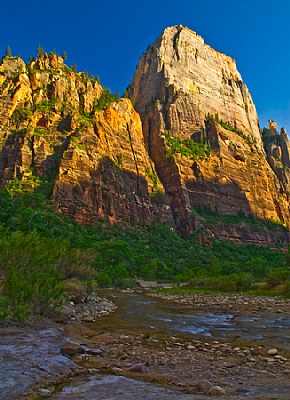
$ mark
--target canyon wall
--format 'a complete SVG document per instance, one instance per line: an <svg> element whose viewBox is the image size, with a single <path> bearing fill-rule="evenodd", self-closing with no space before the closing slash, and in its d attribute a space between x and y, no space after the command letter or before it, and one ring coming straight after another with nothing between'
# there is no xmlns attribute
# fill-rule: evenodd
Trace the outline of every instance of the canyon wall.
<svg viewBox="0 0 290 400"><path fill-rule="evenodd" d="M104 218L112 223L131 223L135 222L148 223L161 220L173 224L168 200L144 145L140 118L128 99L116 99L93 78L84 73L77 73L65 65L62 58L52 54L43 54L27 65L18 57L4 57L0 66L0 102L1 106L0 123L0 179L2 186L14 179L22 181L24 185L35 185L38 177L52 185L51 199L58 209L69 214L81 222L92 222L97 218ZM156 193L162 197L162 202L156 200Z"/></svg>
<svg viewBox="0 0 290 400"><path fill-rule="evenodd" d="M166 29L141 57L129 89L129 93L142 120L144 140L150 157L154 161L157 172L170 198L170 203L176 226L181 231L194 229L191 214L192 208L202 207L224 215L237 214L253 215L263 220L279 221L290 227L289 189L267 160L259 127L256 111L250 94L240 75L232 58L216 51L204 43L203 39L194 32L182 26L175 26ZM290 170L286 163L282 167Z"/></svg>
<svg viewBox="0 0 290 400"><path fill-rule="evenodd" d="M119 99L102 86L95 78L65 65L63 59L54 53L44 53L26 63L19 57L3 57L0 66L0 185L39 191L43 186L56 208L83 223L92 223L100 219L126 226L133 223L149 224L155 221L168 224L182 235L198 231L203 235L244 243L257 243L265 245L288 244L290 231L278 228L274 233L267 226L267 221L278 222L289 228L290 224L289 195L289 142L285 130L279 134L273 124L261 134L254 104L233 59L210 48L201 37L187 28L176 26L166 29L141 57L128 91L128 98ZM206 212L221 216L221 220L213 224L207 221ZM240 223L226 223L223 217L241 215ZM263 223L254 227L249 223L251 215Z"/></svg>

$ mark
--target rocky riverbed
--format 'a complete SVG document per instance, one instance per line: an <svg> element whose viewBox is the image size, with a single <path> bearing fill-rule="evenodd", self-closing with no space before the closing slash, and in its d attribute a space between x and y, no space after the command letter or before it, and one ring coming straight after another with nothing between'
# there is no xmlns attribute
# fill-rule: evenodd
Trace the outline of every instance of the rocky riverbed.
<svg viewBox="0 0 290 400"><path fill-rule="evenodd" d="M14 330L13 335L7 331L6 346L15 345L9 354L1 349L1 365L5 365L4 376L7 368L14 371L21 381L22 374L27 383L17 394L7 391L4 398L1 390L0 399L36 399L47 397L61 400L66 399L88 400L93 399L150 399L186 400L219 398L224 399L289 399L290 385L290 353L281 345L274 347L260 341L254 342L244 341L242 334L234 340L217 339L213 337L204 337L185 333L173 334L160 329L145 330L143 326L119 325L110 330L110 324L123 313L121 307L116 313L106 316L101 320L85 322L79 319L58 323L47 322L54 326L38 329L38 335L46 345L41 347L23 339L23 333ZM154 300L171 307L178 304L191 309L203 307L207 310L217 308L224 311L230 310L234 316L237 310L246 315L254 312L280 314L290 318L290 302L279 299L236 296L206 296L200 295L178 296L154 295ZM6 389L13 384L10 377L6 378ZM49 368L50 359L58 361L53 368ZM34 381L26 376L31 369L34 374ZM32 329L25 333L33 341ZM123 293L120 297L128 299L128 293ZM34 358L37 354L41 357L38 361ZM15 380L14 385L21 385ZM61 373L57 366L59 362Z"/></svg>

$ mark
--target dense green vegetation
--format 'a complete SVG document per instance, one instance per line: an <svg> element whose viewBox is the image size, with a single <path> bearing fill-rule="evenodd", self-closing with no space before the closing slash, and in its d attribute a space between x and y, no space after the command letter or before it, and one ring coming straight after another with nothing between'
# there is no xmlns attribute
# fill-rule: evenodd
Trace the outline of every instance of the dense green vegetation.
<svg viewBox="0 0 290 400"><path fill-rule="evenodd" d="M165 131L165 137L166 153L167 157L171 157L177 154L181 154L180 155L188 158L197 159L203 159L209 156L210 152L210 145L201 141L200 142L196 142L191 139L184 139L180 137L176 137L169 131Z"/></svg>
<svg viewBox="0 0 290 400"><path fill-rule="evenodd" d="M0 225L1 229L0 250L0 317L24 319L33 314L42 312L61 303L65 297L64 287L67 280L72 278L83 279L96 279L99 286L127 287L134 286L136 278L166 282L188 282L192 287L225 290L247 290L256 282L264 282L272 287L278 285L285 294L290 294L290 275L285 262L285 254L252 245L240 246L214 240L211 248L199 245L198 235L191 235L184 239L180 237L167 226L155 224L143 228L136 226L126 228L108 225L102 220L94 226L83 226L55 211L42 192L42 185L31 178L33 185L24 185L18 181L11 181L6 190L0 190Z"/></svg>
<svg viewBox="0 0 290 400"><path fill-rule="evenodd" d="M252 215L246 215L242 213L236 214L223 215L208 208L204 207L199 207L192 209L192 216L199 215L205 220L207 224L217 224L221 223L228 224L244 224L259 228L263 228L271 231L279 229L281 230L288 231L288 229L278 221L270 220L263 220L256 218Z"/></svg>

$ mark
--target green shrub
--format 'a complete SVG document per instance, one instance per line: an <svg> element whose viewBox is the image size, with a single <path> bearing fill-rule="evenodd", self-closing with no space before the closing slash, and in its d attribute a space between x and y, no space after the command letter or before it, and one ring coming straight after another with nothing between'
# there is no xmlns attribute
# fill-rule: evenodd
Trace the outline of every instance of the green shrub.
<svg viewBox="0 0 290 400"><path fill-rule="evenodd" d="M52 246L56 247L57 241L53 244L53 240L47 241L42 240L38 235L33 233L26 235L19 232L15 232L10 235L6 235L0 239L0 266L2 274L4 277L4 285L2 289L2 293L7 300L14 316L18 319L21 319L21 309L26 317L28 313L41 312L49 305L57 305L62 298L63 293L61 281L61 275L57 265L57 261Z"/></svg>
<svg viewBox="0 0 290 400"><path fill-rule="evenodd" d="M193 217L198 216L203 217L207 224L216 224L220 223L229 224L246 224L252 226L256 226L257 228L261 228L273 231L279 229L285 231L289 231L286 227L279 222L271 220L263 220L258 218L253 215L245 215L244 213L224 215L218 212L214 211L207 207L196 207L192 209L191 213Z"/></svg>
<svg viewBox="0 0 290 400"><path fill-rule="evenodd" d="M71 248L68 242L60 241L58 244L56 251L58 259L58 268L64 279L76 278L84 280L88 280L94 278L96 274L95 270L92 268L95 260L95 254L93 250L89 249Z"/></svg>
<svg viewBox="0 0 290 400"><path fill-rule="evenodd" d="M11 234L3 234L0 240L0 270L2 278L2 302L0 302L0 316L7 317L7 307L10 307L12 315L19 320L26 319L29 315L44 312L50 306L56 307L61 303L64 297L63 279L76 278L89 279L95 275L94 271L91 267L94 261L94 257L93 253L86 249L75 249L65 240L41 238L37 233L32 233L24 234L20 232L15 232Z"/></svg>
<svg viewBox="0 0 290 400"><path fill-rule="evenodd" d="M165 137L166 153L167 157L172 157L176 155L176 154L180 154L185 157L189 158L198 159L204 159L210 155L210 146L203 142L195 142L190 139L184 139L180 137L174 137L171 131L165 131Z"/></svg>
<svg viewBox="0 0 290 400"><path fill-rule="evenodd" d="M206 117L206 121L210 123L214 123L219 125L225 129L235 133L244 139L250 146L253 144L253 140L250 136L245 134L242 130L240 130L235 127L234 128L228 120L228 122L224 122L223 120L219 118L218 114L215 114L215 116L211 115L213 114L208 113Z"/></svg>
<svg viewBox="0 0 290 400"><path fill-rule="evenodd" d="M11 119L15 122L17 127L19 127L20 124L25 121L29 121L31 118L33 114L32 110L29 108L16 108L11 117Z"/></svg>
<svg viewBox="0 0 290 400"><path fill-rule="evenodd" d="M58 101L58 99L54 98L50 99L44 99L39 102L41 103L39 103L34 106L34 110L36 110L40 112L45 113L49 112L50 110L54 108L54 107Z"/></svg>
<svg viewBox="0 0 290 400"><path fill-rule="evenodd" d="M246 273L235 273L237 274L226 275L214 276L216 277L206 276L196 281L196 287L201 287L205 289L215 290L222 291L240 291L249 290L252 286L253 282L253 278L252 274Z"/></svg>
<svg viewBox="0 0 290 400"><path fill-rule="evenodd" d="M290 271L288 270L283 269L279 269L275 271L271 271L268 275L266 282L267 282L269 288L272 288L279 285L284 284L287 282L290 282Z"/></svg>
<svg viewBox="0 0 290 400"><path fill-rule="evenodd" d="M49 133L48 129L38 128L34 128L34 136L40 137L43 136L47 135Z"/></svg>
<svg viewBox="0 0 290 400"><path fill-rule="evenodd" d="M13 237L19 230L23 236L27 236L37 250L33 254L32 245L26 244L14 251L15 239L11 240L7 258L14 253L18 254L18 258L13 264L23 285L31 288L31 283L25 274L27 262L24 260L31 260L28 268L36 278L31 297L32 307L27 299L28 293L24 299L18 296L13 303L11 299L12 293L7 292L7 269L1 261L2 245L0 249L0 296L6 300L0 304L0 315L6 316L8 310L14 310L17 304L28 306L33 314L39 307L33 306L36 289L44 278L49 287L47 292L51 300L43 299L44 309L51 304L57 305L59 301L54 301L54 292L50 280L57 278L56 286L63 286L64 279L90 279L97 275L96 280L101 287L124 287L133 285L135 278L165 282L189 282L194 287L207 286L224 290L246 290L250 285L252 278L254 282L264 282L271 271L285 269L285 254L271 249L252 245L237 246L236 244L212 240L212 247L200 246L197 234L181 238L168 226L156 223L143 227L136 224L129 227L110 225L104 220L96 221L94 226L81 225L72 219L56 211L41 192L39 186L34 192L22 190L11 195L5 190L0 190L0 237ZM36 235L38 241L32 242L31 231ZM39 288L39 297L45 295ZM95 272L91 272L91 264ZM10 298L9 303L4 302ZM33 269L34 264L37 268Z"/></svg>
<svg viewBox="0 0 290 400"><path fill-rule="evenodd" d="M33 175L28 175L26 176L25 176L21 179L17 178L17 177L9 181L5 188L11 197L12 197L25 192L32 192L44 182L38 177Z"/></svg>
<svg viewBox="0 0 290 400"><path fill-rule="evenodd" d="M120 100L119 96L117 95L112 94L109 88L103 88L102 94L101 94L100 98L96 99L94 103L94 110L103 110L107 108L112 104Z"/></svg>

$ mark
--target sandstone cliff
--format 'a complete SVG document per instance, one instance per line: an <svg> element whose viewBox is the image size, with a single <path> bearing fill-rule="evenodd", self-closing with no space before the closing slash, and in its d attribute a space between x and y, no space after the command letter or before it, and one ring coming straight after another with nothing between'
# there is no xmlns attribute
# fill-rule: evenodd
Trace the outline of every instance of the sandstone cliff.
<svg viewBox="0 0 290 400"><path fill-rule="evenodd" d="M247 243L253 242L268 245L289 242L289 234L281 229L271 233L265 224L252 226L244 216L253 215L264 221L272 220L281 222L289 227L289 144L286 133L282 132L278 139L265 131L262 140L254 104L233 60L204 44L203 39L188 29L179 26L166 29L142 57L129 88L129 95L134 100L137 113L128 98L119 99L101 86L95 78L67 67L62 58L53 53L41 55L27 64L19 57L4 57L0 63L0 183L2 187L10 182L15 187L35 188L41 184L50 187L50 198L58 209L85 223L103 218L113 223L129 224L135 221L144 224L156 221L169 224L177 229L181 235L198 230L218 238ZM241 215L241 221L232 224L223 219L210 222L205 216L204 210L220 215Z"/></svg>
<svg viewBox="0 0 290 400"><path fill-rule="evenodd" d="M264 150L255 107L249 92L236 68L235 61L231 58L210 48L201 37L187 28L180 26L175 26L166 29L162 34L148 49L141 58L129 88L129 95L133 100L142 120L144 139L150 156L154 162L158 174L168 194L175 223L180 232L195 230L195 218L190 217L192 208L205 208L225 215L242 213L248 215L252 214L261 219L279 221L290 227L289 188L273 168L269 164ZM284 167L288 168L285 154L280 160Z"/></svg>
<svg viewBox="0 0 290 400"><path fill-rule="evenodd" d="M140 118L128 99L117 99L101 86L96 80L84 73L78 73L64 65L62 58L52 54L44 54L27 65L18 57L4 57L0 65L0 179L2 186L16 178L25 184L34 185L39 177L52 184L51 198L59 210L66 212L83 222L91 221L102 216L112 222L137 222L148 223L158 219L171 223L172 218L165 194L161 203L155 201L155 194L164 191L155 171L154 166L145 149Z"/></svg>
<svg viewBox="0 0 290 400"><path fill-rule="evenodd" d="M277 130L277 126L275 122L269 119L269 124L268 129L264 128L262 131L262 136L264 147L267 157L269 164L279 179L287 193L290 193L290 143L286 131L282 127L280 135Z"/></svg>

